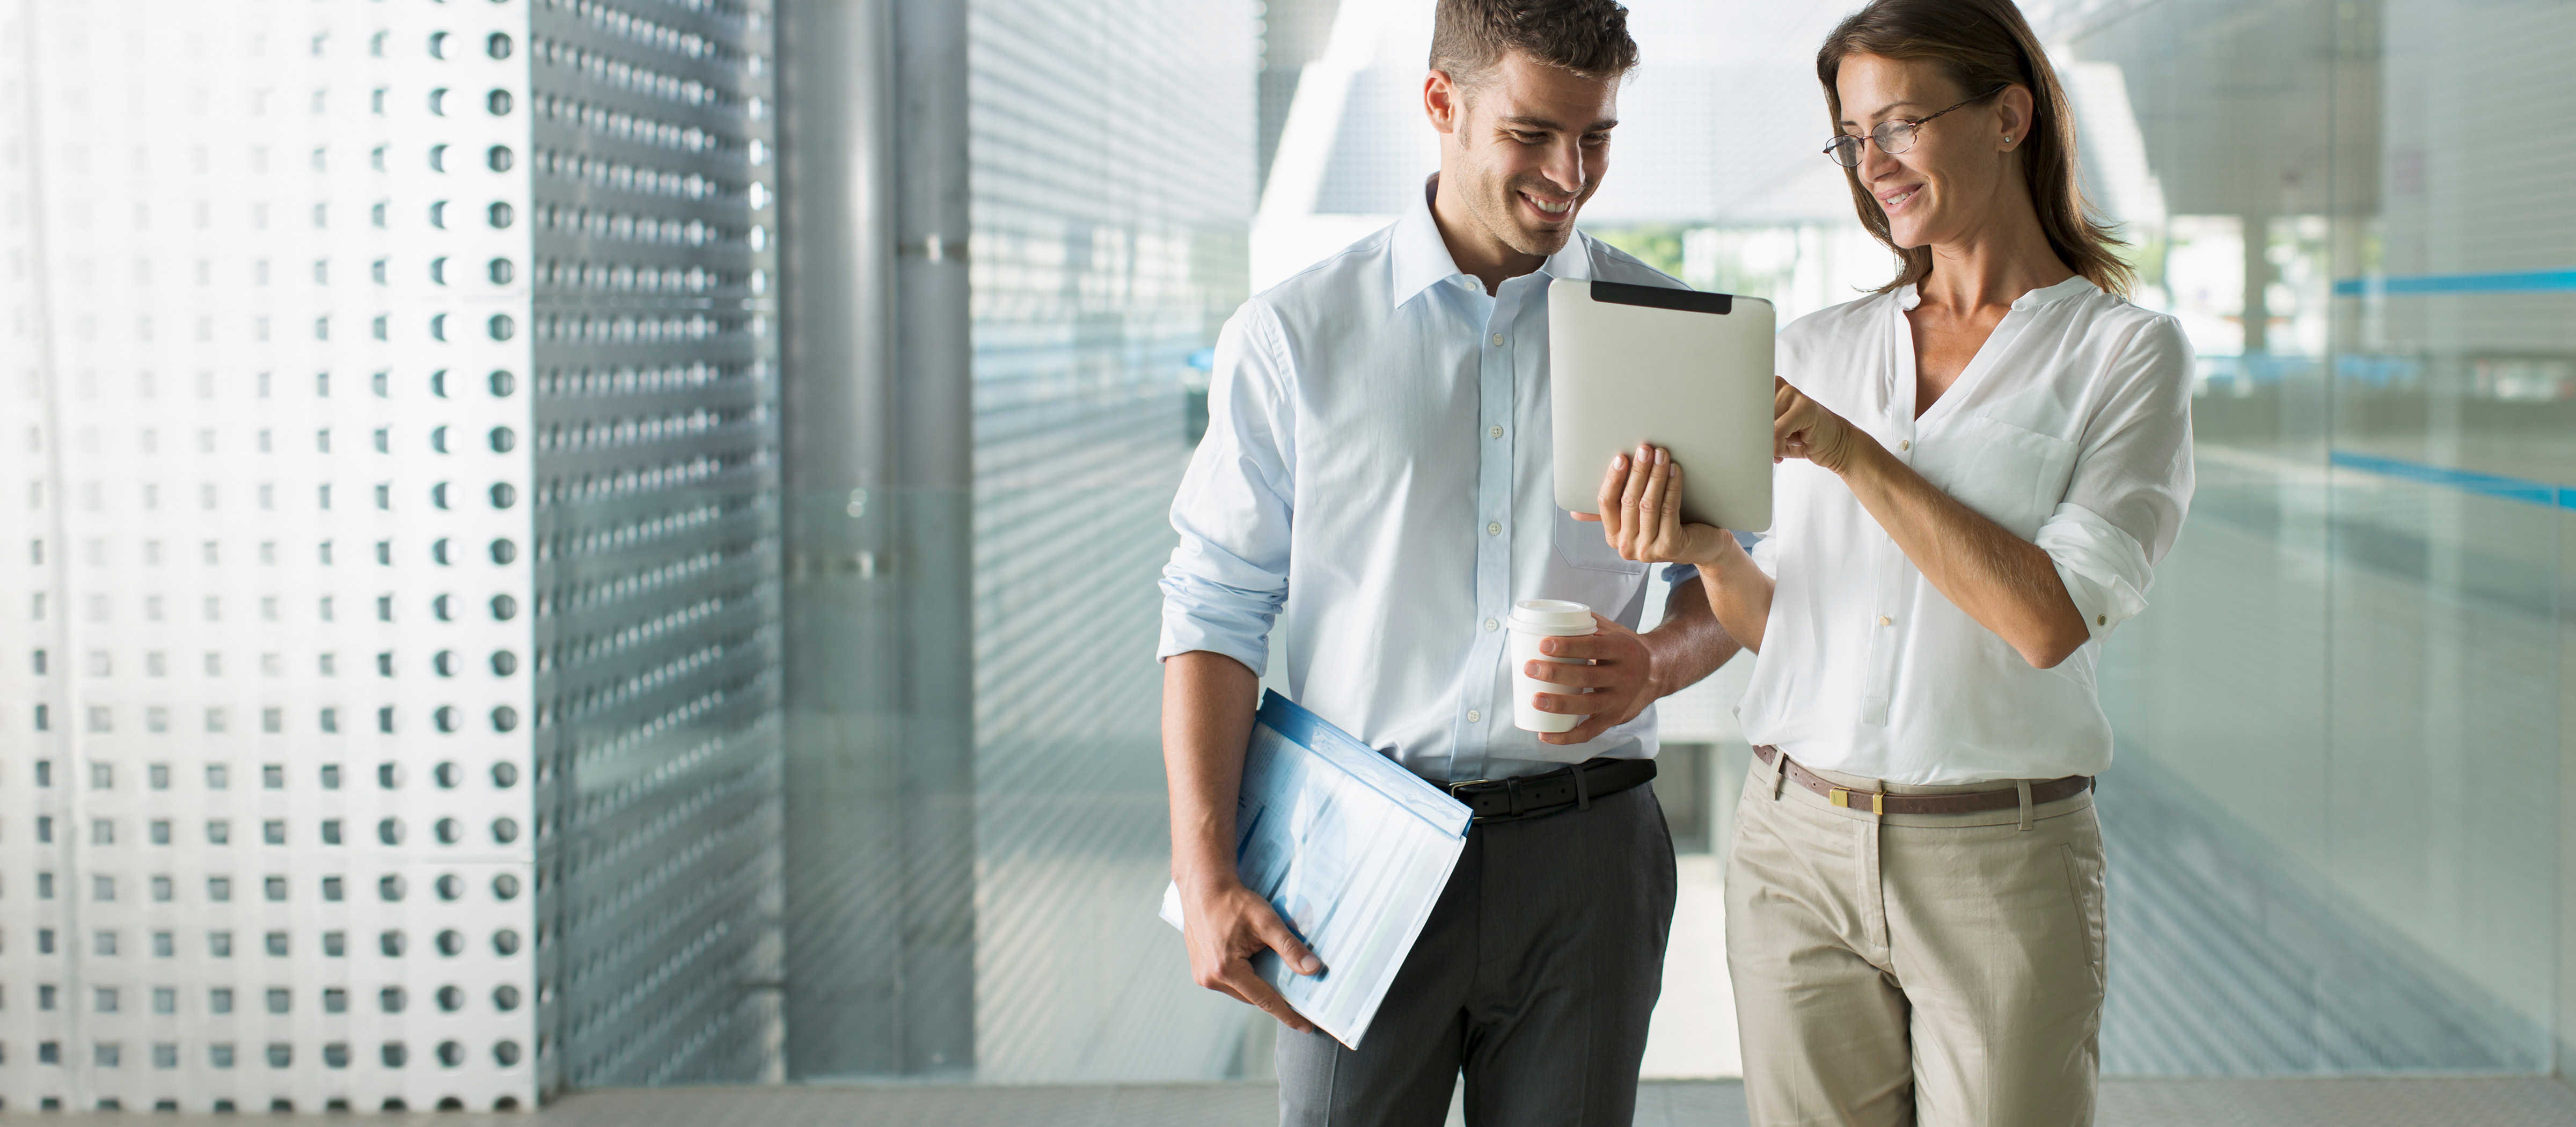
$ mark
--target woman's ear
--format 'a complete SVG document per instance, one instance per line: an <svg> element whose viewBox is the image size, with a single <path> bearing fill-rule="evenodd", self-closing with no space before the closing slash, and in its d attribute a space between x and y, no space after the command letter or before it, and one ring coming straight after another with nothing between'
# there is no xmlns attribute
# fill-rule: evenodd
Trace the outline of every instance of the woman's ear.
<svg viewBox="0 0 2576 1127"><path fill-rule="evenodd" d="M2001 144L2007 152L2026 142L2034 114L2035 100L2032 93L2025 85L2012 84L1997 96L1997 121L2001 129Z"/></svg>

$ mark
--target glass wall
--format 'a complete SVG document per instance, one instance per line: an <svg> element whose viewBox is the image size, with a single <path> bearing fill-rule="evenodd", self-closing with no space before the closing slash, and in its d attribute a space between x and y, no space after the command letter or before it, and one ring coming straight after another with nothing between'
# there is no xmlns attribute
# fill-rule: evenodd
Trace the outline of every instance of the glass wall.
<svg viewBox="0 0 2576 1127"><path fill-rule="evenodd" d="M982 0L968 10L972 206L976 897L976 1077L1004 1081L1208 1078L1236 1072L1245 1012L1192 984L1175 933L1154 915L1169 869L1160 745L1159 591L1154 582L1174 543L1167 508L1196 437L1190 387L1223 320L1246 295L1245 236L1254 195L1254 9L1192 0Z"/></svg>
<svg viewBox="0 0 2576 1127"><path fill-rule="evenodd" d="M2576 40L2576 13L2563 4L2394 0L2240 3L2169 0L2047 12L2084 128L2089 188L2130 235L2146 284L2137 300L2180 317L2200 356L2194 406L2200 492L2143 617L2107 647L2102 675L2123 758L2102 791L2114 859L2112 994L2104 1032L2105 1069L2142 1074L2550 1069L2559 977L2562 499L2576 460L2576 212L2547 199L2567 171L2576 128L2535 107L2576 89L2556 46Z"/></svg>

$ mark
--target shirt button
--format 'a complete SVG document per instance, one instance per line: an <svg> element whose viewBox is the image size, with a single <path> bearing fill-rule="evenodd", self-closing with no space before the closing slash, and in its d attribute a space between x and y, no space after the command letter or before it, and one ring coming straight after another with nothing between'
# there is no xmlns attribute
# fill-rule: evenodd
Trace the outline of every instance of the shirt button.
<svg viewBox="0 0 2576 1127"><path fill-rule="evenodd" d="M1477 723L1481 721L1481 711L1471 710L1466 713L1466 720L1471 723Z"/></svg>
<svg viewBox="0 0 2576 1127"><path fill-rule="evenodd" d="M1901 439L1899 445L1900 452L1910 449L1910 440Z"/></svg>
<svg viewBox="0 0 2576 1127"><path fill-rule="evenodd" d="M1489 535L1498 535L1503 527L1497 522L1489 522L1487 529Z"/></svg>
<svg viewBox="0 0 2576 1127"><path fill-rule="evenodd" d="M1879 626L1887 626L1892 625L1892 617L1882 615L1878 619Z"/></svg>
<svg viewBox="0 0 2576 1127"><path fill-rule="evenodd" d="M1506 337L1502 334L1497 333L1492 336L1492 344L1499 347L1506 343Z"/></svg>
<svg viewBox="0 0 2576 1127"><path fill-rule="evenodd" d="M1503 428L1498 425L1496 425L1489 428L1489 436L1493 438L1500 438L1503 433Z"/></svg>
<svg viewBox="0 0 2576 1127"><path fill-rule="evenodd" d="M1484 629L1490 632L1498 629L1499 624L1497 620L1492 618L1488 618L1483 623Z"/></svg>
<svg viewBox="0 0 2576 1127"><path fill-rule="evenodd" d="M2107 614L2097 615L2097 625L2102 625L2107 626Z"/></svg>

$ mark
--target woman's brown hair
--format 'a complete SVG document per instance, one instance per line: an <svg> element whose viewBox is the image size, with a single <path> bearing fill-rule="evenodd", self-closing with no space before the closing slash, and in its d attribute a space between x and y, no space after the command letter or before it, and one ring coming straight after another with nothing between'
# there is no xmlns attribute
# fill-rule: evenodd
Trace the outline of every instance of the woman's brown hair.
<svg viewBox="0 0 2576 1127"><path fill-rule="evenodd" d="M2068 267L2109 293L2126 296L2135 272L2114 250L2126 244L2089 214L2080 183L2075 126L2066 96L2043 49L2013 0L1877 0L1842 21L1826 39L1816 59L1833 129L1839 133L1842 116L1836 77L1843 59L1860 53L1901 61L1928 60L1957 85L1962 96L2011 84L2029 88L2034 99L2033 118L2021 155L2027 188L2050 247ZM1844 170L1862 224L1903 261L1899 275L1878 292L1921 282L1932 270L1929 247L1901 248L1892 243L1887 215L1853 169Z"/></svg>

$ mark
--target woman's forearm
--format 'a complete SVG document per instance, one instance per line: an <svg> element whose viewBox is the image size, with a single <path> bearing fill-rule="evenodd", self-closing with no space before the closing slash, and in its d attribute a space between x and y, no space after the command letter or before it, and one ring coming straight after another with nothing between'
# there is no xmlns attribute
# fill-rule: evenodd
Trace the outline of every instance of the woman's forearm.
<svg viewBox="0 0 2576 1127"><path fill-rule="evenodd" d="M2091 637L2046 552L1949 496L1874 442L1861 441L1839 471L1847 486L1931 584L1978 623L2000 636L2036 668L2055 667Z"/></svg>
<svg viewBox="0 0 2576 1127"><path fill-rule="evenodd" d="M1699 576L1710 605L1720 624L1746 650L1759 653L1773 593L1773 580L1758 567L1743 548L1733 542L1731 536L1715 562L1699 564Z"/></svg>

